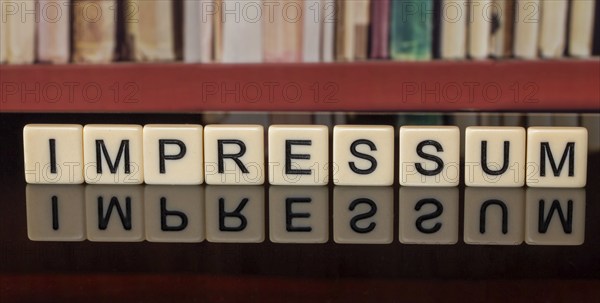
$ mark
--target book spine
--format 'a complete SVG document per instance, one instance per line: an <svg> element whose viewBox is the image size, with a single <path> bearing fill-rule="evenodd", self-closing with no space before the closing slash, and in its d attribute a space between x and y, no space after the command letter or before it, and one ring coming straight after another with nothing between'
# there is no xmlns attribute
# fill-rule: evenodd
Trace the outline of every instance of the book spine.
<svg viewBox="0 0 600 303"><path fill-rule="evenodd" d="M515 18L514 43L514 56L521 59L533 59L537 57L537 50L539 31L540 17L541 13L539 0L517 0Z"/></svg>
<svg viewBox="0 0 600 303"><path fill-rule="evenodd" d="M260 14L262 1L253 0L249 1L245 0L223 0L221 4L222 40L222 57L221 59L223 63L259 63L263 62L263 26L262 22L264 17ZM249 6L255 6L254 8Z"/></svg>
<svg viewBox="0 0 600 303"><path fill-rule="evenodd" d="M371 49L370 58L377 59L387 59L389 56L389 38L390 16L390 0L376 0L371 2Z"/></svg>
<svg viewBox="0 0 600 303"><path fill-rule="evenodd" d="M68 63L70 54L70 16L69 12L70 4L70 0L38 0L39 4L37 9L39 22L37 25L37 57L38 61L57 64L63 64Z"/></svg>
<svg viewBox="0 0 600 303"><path fill-rule="evenodd" d="M6 20L6 57L5 59L8 64L32 64L35 60L35 30L37 18L36 15L36 7L38 3L35 1L18 0L16 1L3 1L3 14L2 19Z"/></svg>
<svg viewBox="0 0 600 303"><path fill-rule="evenodd" d="M442 4L441 15L441 57L444 59L463 59L466 57L467 29L467 21L468 17L467 2L466 0L444 0Z"/></svg>
<svg viewBox="0 0 600 303"><path fill-rule="evenodd" d="M370 17L370 0L355 0L354 3L355 8L354 11L354 22L355 20L354 29L355 34L354 43L354 55L356 60L366 60L368 57L369 33Z"/></svg>
<svg viewBox="0 0 600 303"><path fill-rule="evenodd" d="M110 63L113 59L115 54L116 40L116 26L115 22L116 6L116 1L112 0L75 0L74 25L74 48L73 61L76 63ZM135 15L130 15L131 11L136 8L128 7L125 12L128 17L126 22L135 22Z"/></svg>
<svg viewBox="0 0 600 303"><path fill-rule="evenodd" d="M338 17L336 9L336 0L324 0L323 17L323 29L322 40L321 44L322 46L321 52L322 51L321 55L323 62L333 62L335 59L335 40L336 20Z"/></svg>
<svg viewBox="0 0 600 303"><path fill-rule="evenodd" d="M303 22L302 55L302 61L308 63L320 62L321 39L321 35L323 24L323 12L324 6L322 0L305 0L303 8Z"/></svg>
<svg viewBox="0 0 600 303"><path fill-rule="evenodd" d="M337 61L344 62L350 62L355 60L355 37L356 39L355 17L356 1L348 1L340 0L339 2L338 11L339 15L337 33L336 31L337 39L336 51L337 53Z"/></svg>
<svg viewBox="0 0 600 303"><path fill-rule="evenodd" d="M468 53L471 58L479 60L486 59L489 55L489 45L491 29L492 11L491 0L471 0L469 3L469 11L471 14L468 30L469 34L468 43Z"/></svg>
<svg viewBox="0 0 600 303"><path fill-rule="evenodd" d="M214 60L213 52L214 34L214 19L218 12L218 7L216 1L212 0L200 0L201 5L200 22L200 44L201 62L208 63Z"/></svg>
<svg viewBox="0 0 600 303"><path fill-rule="evenodd" d="M489 47L491 55L496 58L503 58L511 55L510 51L511 47L513 18L513 11L514 2L510 0L493 0L491 3L491 21L492 19Z"/></svg>
<svg viewBox="0 0 600 303"><path fill-rule="evenodd" d="M214 16L213 21L213 36L214 34L213 41L212 49L213 54L213 58L215 62L223 62L223 22L222 13L223 5L223 0L214 0L217 8L217 12Z"/></svg>
<svg viewBox="0 0 600 303"><path fill-rule="evenodd" d="M406 1L392 1L390 54L393 60L402 60L411 61L430 60L432 56L432 52L431 48L432 42L433 4L431 0L408 0Z"/></svg>
<svg viewBox="0 0 600 303"><path fill-rule="evenodd" d="M571 2L570 26L569 43L569 56L585 58L590 57L592 53L592 49L594 25L595 5L597 5L595 0L579 0Z"/></svg>
<svg viewBox="0 0 600 303"><path fill-rule="evenodd" d="M202 20L203 17L202 12L202 1L194 0L184 0L183 31L184 38L183 41L183 59L185 63L198 63L202 61L201 49L202 47L202 31L203 27Z"/></svg>
<svg viewBox="0 0 600 303"><path fill-rule="evenodd" d="M6 62L7 54L7 49L8 41L7 37L8 33L8 24L5 19L6 18L0 18L0 64L2 64ZM6 0L0 0L0 12L5 12L5 1L8 1ZM3 17L4 13L2 13L1 17L2 15Z"/></svg>
<svg viewBox="0 0 600 303"><path fill-rule="evenodd" d="M138 15L137 22L130 22L127 24L128 36L128 41L131 45L132 55L132 59L139 62L150 61L171 61L175 59L174 44L173 11L173 4L171 0L156 0L150 1L132 0L128 0L132 6L136 7L138 11Z"/></svg>
<svg viewBox="0 0 600 303"><path fill-rule="evenodd" d="M558 58L563 56L565 48L565 43L566 35L568 2L565 0L554 0L550 1L543 1L540 3L542 6L541 22L539 48L540 48L540 55L545 58Z"/></svg>
<svg viewBox="0 0 600 303"><path fill-rule="evenodd" d="M301 51L302 43L302 13L303 7L301 1L295 0L276 0L264 2L265 8L265 12L268 12L267 18L264 22L264 61L273 63L280 62L300 62L302 57Z"/></svg>

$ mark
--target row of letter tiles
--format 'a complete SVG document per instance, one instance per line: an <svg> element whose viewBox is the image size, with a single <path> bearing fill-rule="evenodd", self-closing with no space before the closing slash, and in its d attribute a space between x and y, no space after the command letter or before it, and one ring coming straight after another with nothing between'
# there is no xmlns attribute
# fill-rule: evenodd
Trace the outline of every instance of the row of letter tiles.
<svg viewBox="0 0 600 303"><path fill-rule="evenodd" d="M457 126L402 126L399 131L399 165L394 165L394 129L390 126L368 126L338 125L333 128L333 163L329 163L329 132L327 126L311 125L272 125L268 131L268 165L265 165L264 127L257 125L176 125L99 125L25 125L24 146L26 182L33 184L151 184L190 185L206 183L212 185L258 185L268 182L274 185L327 185L331 176L335 185L388 186L393 185L395 168L399 168L399 184L406 186L458 186L462 169L466 186L479 187L520 187L526 184L531 187L582 187L586 185L587 165L587 129L580 127L532 127L526 130L521 127L467 127L465 134L465 148L464 167L460 161L460 134Z"/></svg>
<svg viewBox="0 0 600 303"><path fill-rule="evenodd" d="M274 186L269 189L268 204L262 186L139 186L90 185L86 186L58 185L28 185L26 194L28 237L35 241L81 241L86 240L104 242L183 242L258 243L265 241L266 228L268 224L270 241L276 243L326 243L329 239L330 206L327 187ZM480 245L518 245L524 242L533 245L579 245L584 242L585 220L585 191L581 189L539 189L503 188L492 190L488 188L466 188L464 202L464 243ZM334 242L342 244L388 244L394 241L394 206L393 187L335 187L333 195L332 224ZM399 192L398 238L402 244L456 244L459 239L459 192L457 188L432 188L402 187ZM268 208L268 223L265 214Z"/></svg>

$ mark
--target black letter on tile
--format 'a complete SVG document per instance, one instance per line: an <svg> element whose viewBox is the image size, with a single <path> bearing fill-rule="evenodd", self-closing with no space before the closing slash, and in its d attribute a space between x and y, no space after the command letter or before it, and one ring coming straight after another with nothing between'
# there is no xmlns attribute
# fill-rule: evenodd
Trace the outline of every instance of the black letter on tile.
<svg viewBox="0 0 600 303"><path fill-rule="evenodd" d="M546 153L548 156L548 158L555 177L561 176L560 175L563 167L566 161L567 156L569 157L569 161L568 166L569 166L568 175L570 177L574 176L574 170L575 142L568 142L566 146L560 161L558 167L557 167L548 142L541 142L540 168L540 176L546 176Z"/></svg>
<svg viewBox="0 0 600 303"><path fill-rule="evenodd" d="M57 230L59 229L59 225L58 206L58 201L57 196L53 196L51 197L52 209L52 226L53 230Z"/></svg>
<svg viewBox="0 0 600 303"><path fill-rule="evenodd" d="M356 150L358 145L364 144L369 146L371 151L376 151L377 149L375 145L372 141L364 139L360 139L355 141L351 145L350 150L353 155L358 158L366 160L371 162L371 166L367 169L360 169L356 167L355 162L349 162L349 165L352 171L358 174L365 175L374 172L377 167L377 162L375 158L369 155L361 153Z"/></svg>
<svg viewBox="0 0 600 303"><path fill-rule="evenodd" d="M165 160L176 160L181 159L185 156L186 152L186 146L181 140L171 139L159 139L159 165L160 173L165 175L166 171L165 164ZM175 155L165 155L165 144L171 144L178 145L179 149L179 153Z"/></svg>
<svg viewBox="0 0 600 303"><path fill-rule="evenodd" d="M424 169L420 163L416 163L416 168L419 173L426 176L431 176L439 174L443 170L444 164L443 160L436 156L425 153L423 150L424 147L430 145L435 147L438 152L443 152L443 148L440 143L434 140L426 140L419 143L416 149L417 154L422 158L437 163L437 168L433 170L428 170Z"/></svg>
<svg viewBox="0 0 600 303"><path fill-rule="evenodd" d="M362 204L366 204L371 208L368 212L354 216L350 222L350 226L353 231L357 233L361 233L362 234L370 232L374 230L376 226L376 222L371 222L368 226L364 228L357 226L357 222L361 220L369 218L375 215L377 211L377 207L375 203L371 199L365 198L360 198L353 201L349 206L349 210L352 211L356 208L357 205Z"/></svg>
<svg viewBox="0 0 600 303"><path fill-rule="evenodd" d="M487 164L487 141L481 141L481 160L482 168L485 173L489 175L500 175L506 172L508 168L509 164L509 157L510 141L504 141L503 152L503 165L500 169L495 171L490 169Z"/></svg>
<svg viewBox="0 0 600 303"><path fill-rule="evenodd" d="M309 154L292 154L292 145L296 145L311 146L312 144L312 140L285 140L285 170L286 174L305 175L311 175L311 169L294 169L291 167L292 159L308 160L311 158Z"/></svg>
<svg viewBox="0 0 600 303"><path fill-rule="evenodd" d="M243 141L234 139L228 140L218 140L218 173L224 173L224 159L232 159L236 163L243 173L249 173L249 172L243 163L238 159L245 154L246 150L246 146ZM224 154L224 144L235 144L239 146L240 150L237 154Z"/></svg>
<svg viewBox="0 0 600 303"><path fill-rule="evenodd" d="M111 173L116 174L120 161L122 155L124 154L124 159L125 165L124 169L126 174L130 174L130 167L129 144L129 140L122 140L119 148L117 156L114 163L111 161L110 156L103 140L96 140L96 163L97 173L100 174L102 173L102 153L107 161L108 166Z"/></svg>
<svg viewBox="0 0 600 303"><path fill-rule="evenodd" d="M224 198L219 198L219 231L236 232L241 231L245 229L247 225L247 220L245 216L241 214L241 212L248 202L248 198L244 198L233 212L225 212L225 202ZM225 221L226 217L230 217L239 218L240 222L239 226L234 227L230 227L225 225Z"/></svg>
<svg viewBox="0 0 600 303"><path fill-rule="evenodd" d="M312 227L308 226L303 226L299 227L293 226L292 220L295 218L308 218L311 216L310 213L294 213L292 210L293 203L309 203L313 200L310 198L286 198L286 230L289 232L308 232L312 231Z"/></svg>
<svg viewBox="0 0 600 303"><path fill-rule="evenodd" d="M423 227L423 222L427 220L433 219L439 216L443 213L443 206L438 200L431 198L426 198L428 199L423 199L419 201L415 206L415 210L418 211L422 208L423 205L428 204L433 204L437 208L434 212L429 214L423 215L417 218L416 223L416 228L421 232L427 234L431 234L436 232L440 230L442 226L442 223L438 222L431 228L427 228Z"/></svg>
<svg viewBox="0 0 600 303"><path fill-rule="evenodd" d="M548 214L547 218L544 218L545 201L542 198L539 202L539 208L538 231L540 233L546 233L552 218L555 210L557 211L563 227L564 232L571 235L572 231L573 200L568 200L567 209L567 218L565 218L560 203L557 199L553 201Z"/></svg>
<svg viewBox="0 0 600 303"><path fill-rule="evenodd" d="M52 174L53 174L57 173L56 160L56 151L55 144L56 146L55 139L49 139L50 160L50 170Z"/></svg>
<svg viewBox="0 0 600 303"><path fill-rule="evenodd" d="M131 217L131 197L126 197L125 201L125 205L126 211L124 215L120 205L119 201L117 197L112 197L109 204L106 216L104 216L103 203L103 197L99 196L98 199L98 215L99 229L104 230L107 228L113 208L116 207L117 211L122 223L124 230L131 230L132 226Z"/></svg>
<svg viewBox="0 0 600 303"><path fill-rule="evenodd" d="M485 224L486 226L486 220L487 208L491 205L496 205L500 207L502 212L502 233L507 235L508 229L508 210L506 204L502 201L496 199L492 199L485 201L482 205L480 209L480 223L479 230L482 235L486 232Z"/></svg>
<svg viewBox="0 0 600 303"><path fill-rule="evenodd" d="M165 197L161 197L160 201L161 215L161 231L179 231L183 230L187 227L188 223L188 218L186 214L180 211L167 210L166 206L166 202L167 202ZM181 222L179 225L173 226L169 226L167 223L167 216L175 216L180 218Z"/></svg>

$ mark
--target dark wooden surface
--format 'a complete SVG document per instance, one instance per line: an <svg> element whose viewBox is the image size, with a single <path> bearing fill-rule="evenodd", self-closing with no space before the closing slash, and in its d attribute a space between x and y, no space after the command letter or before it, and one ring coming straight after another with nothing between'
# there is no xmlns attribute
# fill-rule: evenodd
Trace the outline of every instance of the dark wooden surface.
<svg viewBox="0 0 600 303"><path fill-rule="evenodd" d="M396 240L390 245L342 245L331 243L313 245L275 244L268 241L259 244L175 243L94 243L87 241L75 243L34 242L27 239L22 147L22 126L27 123L170 123L201 122L201 118L194 115L57 115L0 114L0 194L0 302L277 302L514 302L596 302L600 295L600 193L599 186L600 152L589 155L585 235L585 244L573 247L551 246L484 246L464 244L461 239L457 245L402 245ZM460 199L464 195L461 186Z"/></svg>

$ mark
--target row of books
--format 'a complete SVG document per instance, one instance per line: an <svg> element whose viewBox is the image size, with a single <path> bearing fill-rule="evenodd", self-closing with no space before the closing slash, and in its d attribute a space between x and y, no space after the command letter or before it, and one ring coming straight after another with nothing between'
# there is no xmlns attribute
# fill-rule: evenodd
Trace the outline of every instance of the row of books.
<svg viewBox="0 0 600 303"><path fill-rule="evenodd" d="M593 0L315 0L125 0L0 0L0 62L10 64L51 63L107 63L115 61L155 62L180 61L191 63L347 62L374 59L406 61L441 59L458 60L462 59L513 58L525 59L571 57L586 58L600 53L600 6Z"/></svg>

